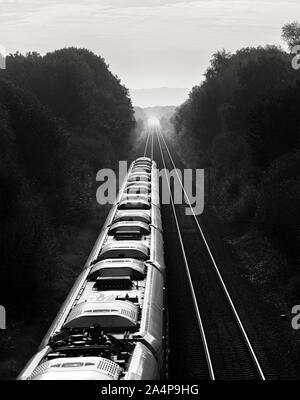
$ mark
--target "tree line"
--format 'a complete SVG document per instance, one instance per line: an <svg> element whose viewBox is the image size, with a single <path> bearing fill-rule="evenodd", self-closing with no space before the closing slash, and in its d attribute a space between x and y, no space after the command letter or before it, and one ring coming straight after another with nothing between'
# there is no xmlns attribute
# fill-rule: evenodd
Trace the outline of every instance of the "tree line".
<svg viewBox="0 0 300 400"><path fill-rule="evenodd" d="M95 181L96 171L102 168L114 167L118 159L125 155L130 147L135 127L134 113L128 91L110 70L104 59L85 49L67 48L43 55L34 52L23 55L18 53L7 56L5 70L0 71L0 132L1 136L0 157L0 255L0 303L6 306L10 320L32 320L50 304L59 281L65 279L60 256L62 243L73 241L70 231L85 225L93 215L92 211L95 207Z"/></svg>
<svg viewBox="0 0 300 400"><path fill-rule="evenodd" d="M213 56L202 83L192 89L186 102L179 107L172 118L175 134L175 140L181 152L198 166L205 168L210 189L208 206L212 207L222 219L229 223L239 237L252 232L264 239L286 259L297 260L300 245L300 215L299 211L300 197L300 70L293 69L291 63L293 55L276 46L242 48L233 54L223 50L216 52ZM291 50L295 44L300 44L300 23L294 23L283 26L282 35ZM297 271L295 262L293 272Z"/></svg>

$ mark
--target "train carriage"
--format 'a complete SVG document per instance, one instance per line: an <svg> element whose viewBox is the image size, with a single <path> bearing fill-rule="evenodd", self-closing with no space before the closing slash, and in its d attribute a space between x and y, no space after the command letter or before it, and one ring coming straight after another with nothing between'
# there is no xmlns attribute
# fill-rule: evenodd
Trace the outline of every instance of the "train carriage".
<svg viewBox="0 0 300 400"><path fill-rule="evenodd" d="M118 197L109 214L102 230L87 262L60 311L45 337L36 355L31 359L18 378L22 380L77 379L109 380L132 379L144 380L163 378L166 370L165 361L166 347L165 338L165 271L162 230L159 197L158 176L155 162L148 158L142 157L133 162L120 190Z"/></svg>

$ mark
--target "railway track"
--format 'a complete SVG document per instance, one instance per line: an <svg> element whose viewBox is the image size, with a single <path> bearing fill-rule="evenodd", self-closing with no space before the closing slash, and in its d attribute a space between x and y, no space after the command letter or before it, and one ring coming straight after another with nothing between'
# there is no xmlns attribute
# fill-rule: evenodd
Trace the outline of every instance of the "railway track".
<svg viewBox="0 0 300 400"><path fill-rule="evenodd" d="M170 377L176 378L217 379L250 379L265 380L265 376L253 346L230 295L208 243L198 217L194 213L186 192L182 184L180 176L177 174L186 202L182 205L174 204L172 184L168 185L171 201L171 205L163 205L165 240L166 251L172 254L171 265L167 264L167 282L169 294L170 330ZM145 154L157 161L159 168L164 168L170 170L177 168L167 143L160 131L156 129L148 133L145 149ZM185 216L185 209L187 205L192 211L192 216ZM168 240L166 233L171 231L172 240ZM176 234L177 246L171 248Z"/></svg>
<svg viewBox="0 0 300 400"><path fill-rule="evenodd" d="M144 149L143 156L144 157L149 157L152 159L153 159L154 143L154 138L153 129L152 131L149 127L148 129L147 133L147 137Z"/></svg>

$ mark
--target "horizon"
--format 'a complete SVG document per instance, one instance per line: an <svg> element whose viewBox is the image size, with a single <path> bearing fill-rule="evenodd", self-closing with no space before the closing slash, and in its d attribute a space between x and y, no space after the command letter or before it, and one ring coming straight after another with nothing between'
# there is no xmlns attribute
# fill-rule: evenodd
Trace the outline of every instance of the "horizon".
<svg viewBox="0 0 300 400"><path fill-rule="evenodd" d="M110 69L130 91L164 88L176 89L181 88L191 89L202 82L204 73L209 65L209 61L215 52L222 49L232 53L241 48L263 46L269 44L282 46L281 29L284 24L295 20L295 16L300 14L300 3L295 0L287 2L280 0L251 1L217 0L213 2L206 0L143 0L143 2L135 0L102 0L100 5L96 0L88 0L83 3L78 0L65 0L63 4L55 0L0 0L1 6L0 44L6 48L6 53L37 51L42 55L55 49L73 46L87 48L104 58ZM167 104L157 96L155 101L145 102L146 106ZM168 101L169 105L178 105L182 98ZM134 99L134 105L141 105Z"/></svg>

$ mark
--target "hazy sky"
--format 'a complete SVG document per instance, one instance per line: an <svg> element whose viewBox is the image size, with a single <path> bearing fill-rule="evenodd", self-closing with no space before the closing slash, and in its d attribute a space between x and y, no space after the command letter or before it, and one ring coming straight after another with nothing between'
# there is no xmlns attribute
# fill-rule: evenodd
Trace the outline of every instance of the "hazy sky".
<svg viewBox="0 0 300 400"><path fill-rule="evenodd" d="M300 19L300 0L197 0L84 0L0 0L0 44L4 45L8 52L35 50L42 53L66 46L78 46L88 48L104 57L114 73L118 75L128 88L146 88L166 86L171 87L191 87L200 82L213 52L222 48L231 51L248 45L282 44L280 36L281 27L284 23Z"/></svg>

